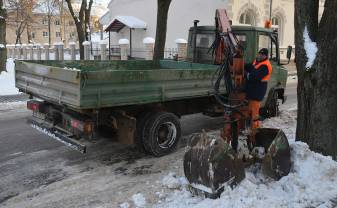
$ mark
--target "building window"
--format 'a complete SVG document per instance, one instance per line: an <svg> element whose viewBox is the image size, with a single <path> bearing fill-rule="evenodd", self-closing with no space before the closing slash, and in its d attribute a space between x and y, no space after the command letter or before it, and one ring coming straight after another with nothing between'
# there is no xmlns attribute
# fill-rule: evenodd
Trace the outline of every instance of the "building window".
<svg viewBox="0 0 337 208"><path fill-rule="evenodd" d="M279 44L282 45L283 43L283 33L282 18L278 16L274 17L272 19L272 27L276 29L277 29L278 33Z"/></svg>
<svg viewBox="0 0 337 208"><path fill-rule="evenodd" d="M43 37L48 37L48 32L43 31Z"/></svg>
<svg viewBox="0 0 337 208"><path fill-rule="evenodd" d="M56 37L61 37L61 33L60 32L56 32Z"/></svg>
<svg viewBox="0 0 337 208"><path fill-rule="evenodd" d="M241 24L247 24L256 26L255 25L255 20L254 16L251 12L247 11L248 12L243 12L245 13L241 14L239 22Z"/></svg>
<svg viewBox="0 0 337 208"><path fill-rule="evenodd" d="M69 26L73 26L74 24L74 22L70 20L69 22Z"/></svg>
<svg viewBox="0 0 337 208"><path fill-rule="evenodd" d="M33 31L31 34L31 38L34 39L35 39L35 33Z"/></svg>
<svg viewBox="0 0 337 208"><path fill-rule="evenodd" d="M60 20L56 20L55 23L55 25L60 25Z"/></svg>
<svg viewBox="0 0 337 208"><path fill-rule="evenodd" d="M44 25L48 25L48 19L44 18L43 17L42 24Z"/></svg>
<svg viewBox="0 0 337 208"><path fill-rule="evenodd" d="M277 17L273 17L272 20L272 25L276 25L279 26L279 19Z"/></svg>

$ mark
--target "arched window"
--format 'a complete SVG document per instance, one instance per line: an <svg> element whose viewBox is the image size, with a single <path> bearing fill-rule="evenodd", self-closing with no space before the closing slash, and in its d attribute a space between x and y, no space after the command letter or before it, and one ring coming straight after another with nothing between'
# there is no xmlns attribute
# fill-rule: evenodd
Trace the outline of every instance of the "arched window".
<svg viewBox="0 0 337 208"><path fill-rule="evenodd" d="M272 25L276 25L279 26L279 18L275 17L273 17L272 20Z"/></svg>
<svg viewBox="0 0 337 208"><path fill-rule="evenodd" d="M279 43L281 47L283 43L283 29L282 18L278 16L274 16L272 19L272 26L273 28L277 28L278 31Z"/></svg>
<svg viewBox="0 0 337 208"><path fill-rule="evenodd" d="M242 13L240 17L239 23L242 24L247 24L255 26L255 18L253 14L250 13L252 12L247 11L243 13Z"/></svg>

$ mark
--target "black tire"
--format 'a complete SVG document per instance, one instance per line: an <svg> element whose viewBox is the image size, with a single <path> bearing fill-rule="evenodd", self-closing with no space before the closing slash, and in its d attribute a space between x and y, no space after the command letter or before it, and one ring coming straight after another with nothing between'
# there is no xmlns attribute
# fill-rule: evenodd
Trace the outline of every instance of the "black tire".
<svg viewBox="0 0 337 208"><path fill-rule="evenodd" d="M143 140L145 125L150 117L156 112L141 112L137 117L136 129L135 142L137 149L141 152L146 153L150 153L145 149Z"/></svg>
<svg viewBox="0 0 337 208"><path fill-rule="evenodd" d="M143 135L142 139L145 151L157 157L163 156L168 154L175 150L181 136L181 127L180 122L178 117L171 113L165 112L157 112L152 115L145 124L145 128L143 130Z"/></svg>

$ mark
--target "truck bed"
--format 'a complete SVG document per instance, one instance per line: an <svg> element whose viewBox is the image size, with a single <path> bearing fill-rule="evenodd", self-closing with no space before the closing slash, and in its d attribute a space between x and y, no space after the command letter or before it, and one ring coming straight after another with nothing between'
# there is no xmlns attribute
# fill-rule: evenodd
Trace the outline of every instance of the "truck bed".
<svg viewBox="0 0 337 208"><path fill-rule="evenodd" d="M216 70L218 66L212 65L200 64L162 60L159 64L152 61L134 60L136 61L25 61L15 61L15 75L16 87L21 91L47 101L55 103L69 107L75 110L94 109L109 107L136 105L186 99L208 96L212 93L211 79L213 74Z"/></svg>

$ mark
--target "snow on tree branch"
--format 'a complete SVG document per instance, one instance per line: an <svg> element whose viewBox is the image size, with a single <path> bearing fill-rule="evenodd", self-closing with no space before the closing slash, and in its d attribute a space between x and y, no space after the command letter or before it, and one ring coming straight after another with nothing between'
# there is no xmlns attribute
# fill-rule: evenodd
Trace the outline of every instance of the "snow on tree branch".
<svg viewBox="0 0 337 208"><path fill-rule="evenodd" d="M303 34L304 42L304 46L308 60L306 64L306 68L308 69L311 68L315 60L316 56L316 54L318 50L316 42L314 42L310 39L307 27L306 25Z"/></svg>

